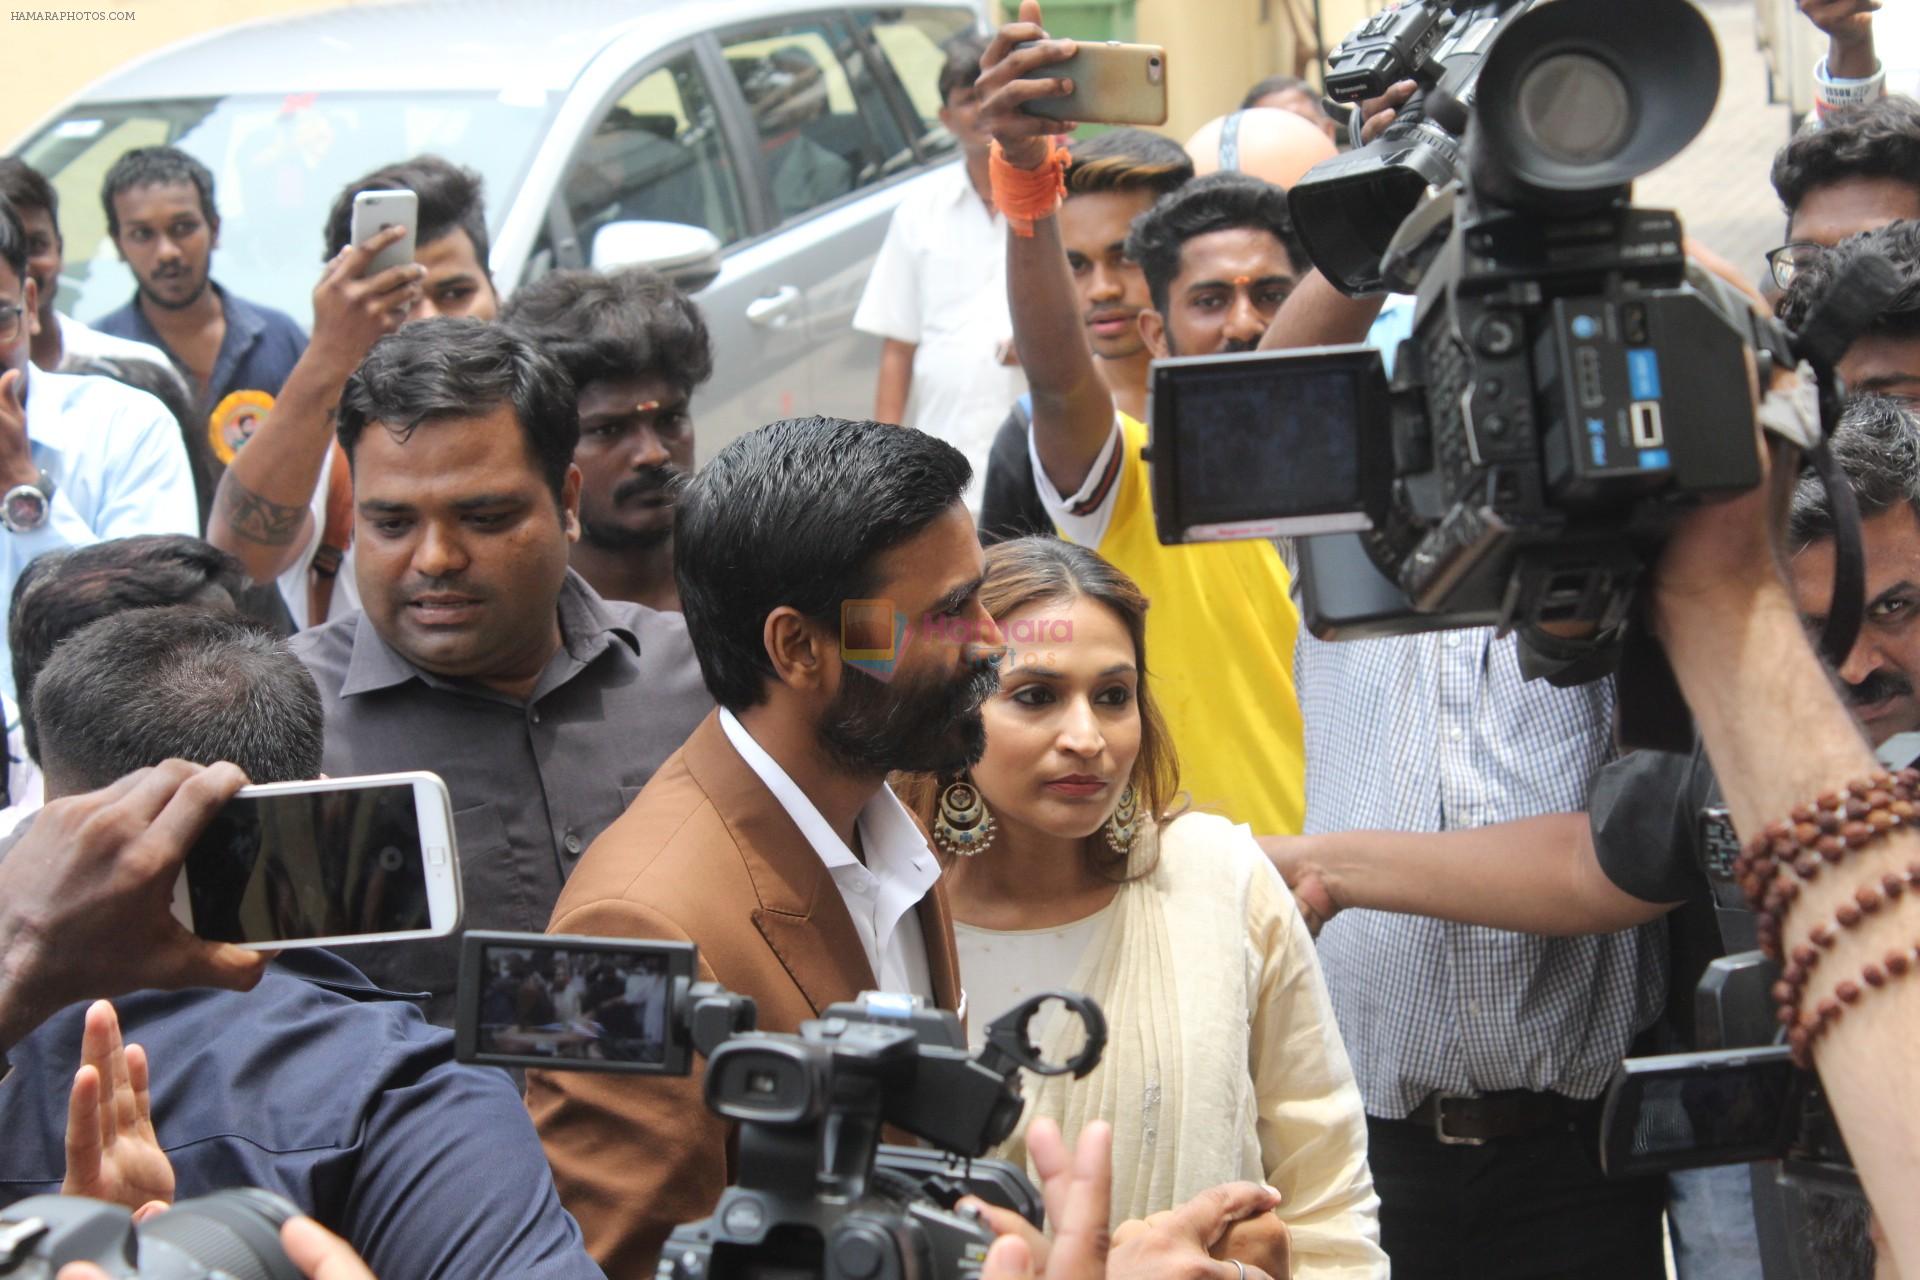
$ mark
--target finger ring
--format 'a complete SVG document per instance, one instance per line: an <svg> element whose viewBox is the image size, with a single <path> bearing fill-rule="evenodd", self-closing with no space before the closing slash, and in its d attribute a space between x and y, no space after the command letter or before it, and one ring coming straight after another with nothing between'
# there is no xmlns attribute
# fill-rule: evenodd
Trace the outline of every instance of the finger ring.
<svg viewBox="0 0 1920 1280"><path fill-rule="evenodd" d="M1230 1258L1228 1261L1232 1262L1237 1271L1236 1280L1246 1280L1246 1269L1243 1262L1237 1259Z"/></svg>

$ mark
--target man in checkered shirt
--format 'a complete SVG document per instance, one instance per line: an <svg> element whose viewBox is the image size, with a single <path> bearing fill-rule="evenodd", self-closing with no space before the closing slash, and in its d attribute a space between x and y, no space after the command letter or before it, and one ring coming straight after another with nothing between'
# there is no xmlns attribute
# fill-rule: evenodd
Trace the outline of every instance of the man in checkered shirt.
<svg viewBox="0 0 1920 1280"><path fill-rule="evenodd" d="M1635 1037L1657 1017L1666 985L1663 923L1605 936L1546 938L1374 911L1345 911L1319 935L1322 964L1369 1115L1371 1164L1382 1201L1382 1241L1398 1277L1661 1279L1664 1179L1607 1181L1596 1166L1599 1096ZM1307 835L1354 841L1391 840L1394 833L1450 833L1442 839L1469 842L1477 829L1523 817L1582 812L1593 774L1613 756L1614 689L1610 679L1564 689L1522 677L1520 644L1483 629L1330 644L1302 635L1296 662L1307 742Z"/></svg>

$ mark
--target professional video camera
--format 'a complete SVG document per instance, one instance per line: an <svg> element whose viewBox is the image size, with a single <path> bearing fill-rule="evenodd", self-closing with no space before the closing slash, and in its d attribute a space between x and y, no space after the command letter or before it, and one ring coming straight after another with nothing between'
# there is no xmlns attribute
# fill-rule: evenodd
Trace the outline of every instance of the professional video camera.
<svg viewBox="0 0 1920 1280"><path fill-rule="evenodd" d="M1152 367L1151 453L1156 521L1162 542L1322 533L1299 544L1304 611L1314 634L1331 639L1477 625L1589 624L1602 633L1629 621L1640 575L1679 512L1704 497L1752 488L1761 473L1751 434L1756 379L1807 360L1821 376L1820 417L1830 431L1839 409L1830 366L1893 285L1890 272L1849 282L1801 334L1790 333L1705 273L1690 273L1675 214L1630 206L1630 181L1674 155L1704 126L1717 97L1721 64L1709 25L1688 0L1416 0L1373 17L1331 55L1326 81L1333 97L1358 101L1411 77L1423 86L1376 141L1316 166L1289 193L1294 223L1317 267L1343 291L1418 290L1412 336L1397 349L1390 383L1378 353L1365 347L1165 360ZM1814 446L1820 432L1800 427L1798 444Z"/></svg>
<svg viewBox="0 0 1920 1280"><path fill-rule="evenodd" d="M923 1007L917 998L869 993L852 1003L833 1005L793 1035L755 1032L753 1000L695 980L696 950L689 944L471 931L464 936L456 1050L463 1061L522 1067L687 1075L694 1050L707 1059L703 1089L709 1109L737 1124L737 1177L709 1218L675 1228L664 1247L658 1274L665 1280L725 1280L734 1277L958 1280L976 1274L993 1236L976 1217L953 1211L959 1196L972 1194L1041 1223L1042 1202L1023 1171L1006 1162L975 1159L1013 1133L1022 1109L1019 1071L1083 1076L1098 1063L1107 1036L1102 1012L1086 997L1058 992L1036 995L989 1024L985 1049L971 1057L956 1015ZM1066 1064L1045 1063L1034 1044L1029 1024L1055 1001L1082 1023L1085 1046ZM906 1130L948 1153L880 1143L886 1125Z"/></svg>
<svg viewBox="0 0 1920 1280"><path fill-rule="evenodd" d="M75 1196L39 1195L18 1201L0 1211L0 1276L28 1280L51 1280L67 1263L91 1261L111 1277L144 1280L302 1280L280 1245L279 1228L299 1210L278 1195L255 1189L223 1191L179 1203L165 1213L136 1226L124 1207Z"/></svg>

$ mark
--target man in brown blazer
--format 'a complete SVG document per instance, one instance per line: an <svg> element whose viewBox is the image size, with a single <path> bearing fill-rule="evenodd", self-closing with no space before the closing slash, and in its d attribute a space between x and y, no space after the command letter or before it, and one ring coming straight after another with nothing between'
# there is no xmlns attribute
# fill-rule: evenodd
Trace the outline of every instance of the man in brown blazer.
<svg viewBox="0 0 1920 1280"><path fill-rule="evenodd" d="M884 784L889 770L956 772L977 760L985 744L979 708L995 687L999 634L977 599L984 559L962 497L971 471L960 452L931 436L897 427L819 418L779 422L736 441L700 471L680 501L675 541L679 593L704 678L719 707L662 766L629 809L590 847L559 898L550 932L695 942L701 978L755 998L760 1029L784 1032L865 990L910 991L953 1011L962 1004L950 919L923 831ZM687 1079L530 1072L528 1097L564 1202L582 1225L590 1251L613 1277L648 1276L671 1227L707 1215L736 1171L726 1125L703 1106L701 1063ZM854 624L879 612L896 624L856 638Z"/></svg>

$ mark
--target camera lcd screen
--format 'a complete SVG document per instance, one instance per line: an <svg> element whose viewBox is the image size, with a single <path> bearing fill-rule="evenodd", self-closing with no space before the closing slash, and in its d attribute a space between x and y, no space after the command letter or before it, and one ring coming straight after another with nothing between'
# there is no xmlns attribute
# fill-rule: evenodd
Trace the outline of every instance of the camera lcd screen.
<svg viewBox="0 0 1920 1280"><path fill-rule="evenodd" d="M1318 533L1369 528L1365 502L1377 479L1369 471L1368 441L1383 437L1385 381L1377 351L1350 347L1281 354L1261 353L1163 361L1154 364L1152 457L1155 513L1164 540Z"/></svg>
<svg viewBox="0 0 1920 1280"><path fill-rule="evenodd" d="M667 955L493 944L481 948L479 1006L475 1023L475 1048L487 1058L582 1064L591 1063L662 1067L667 1062L669 1016L672 999L672 966Z"/></svg>
<svg viewBox="0 0 1920 1280"><path fill-rule="evenodd" d="M1605 1142L1608 1172L1614 1176L1778 1156L1797 1102L1798 1079L1786 1054L1757 1050L1731 1055L1674 1055L1664 1067L1659 1059L1632 1060L1608 1105Z"/></svg>
<svg viewBox="0 0 1920 1280"><path fill-rule="evenodd" d="M428 930L432 925L421 834L412 783L235 797L218 814L186 856L186 892L195 934L213 941L249 943Z"/></svg>

